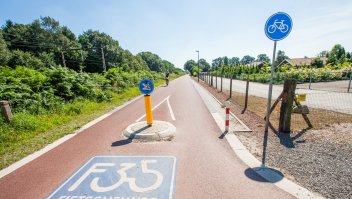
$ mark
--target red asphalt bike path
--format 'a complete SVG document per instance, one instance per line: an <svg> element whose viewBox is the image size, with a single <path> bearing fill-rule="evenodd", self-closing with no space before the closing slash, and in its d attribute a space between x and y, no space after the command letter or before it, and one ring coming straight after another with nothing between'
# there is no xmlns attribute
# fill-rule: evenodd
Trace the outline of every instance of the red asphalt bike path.
<svg viewBox="0 0 352 199"><path fill-rule="evenodd" d="M154 90L151 95L152 107L154 107L170 95L169 100L176 120L172 120L166 100L153 111L153 119L172 123L177 129L174 139L170 141L146 143L141 144L128 142L122 135L123 130L145 114L144 101L143 97L128 105L41 156L0 179L0 198L21 198L32 199L45 198L90 158L96 155L170 155L178 157L175 197L180 199L189 198L296 198L265 180L252 170L238 158L226 140L218 138L222 133L188 76L183 76L170 82L169 86L163 85ZM145 117L140 121L146 121Z"/></svg>

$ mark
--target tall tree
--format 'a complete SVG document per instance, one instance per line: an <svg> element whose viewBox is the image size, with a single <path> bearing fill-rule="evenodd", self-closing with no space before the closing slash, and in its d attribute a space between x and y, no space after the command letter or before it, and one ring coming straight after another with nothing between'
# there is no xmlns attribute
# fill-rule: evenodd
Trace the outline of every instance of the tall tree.
<svg viewBox="0 0 352 199"><path fill-rule="evenodd" d="M50 54L55 56L50 56L48 57L55 60L51 60L51 63L62 64L61 53L60 48L66 49L71 48L80 48L80 44L78 43L74 34L66 27L60 27L59 22L49 17L42 17L36 20L32 23L27 25L14 23L8 19L2 29L4 38L7 42L7 45L10 51L16 50L20 50L25 52L29 52L34 56L38 57L44 53ZM65 58L67 61L67 66L76 70L80 69L81 61L81 53L74 51L65 52Z"/></svg>
<svg viewBox="0 0 352 199"><path fill-rule="evenodd" d="M255 61L255 58L248 55L245 55L241 60L241 64L247 64L251 63Z"/></svg>
<svg viewBox="0 0 352 199"><path fill-rule="evenodd" d="M186 71L190 71L188 72L192 73L192 68L197 66L197 63L193 60L188 60L184 65L184 70Z"/></svg>
<svg viewBox="0 0 352 199"><path fill-rule="evenodd" d="M219 57L213 60L212 61L212 68L215 69L222 66L223 64L223 58L221 57Z"/></svg>
<svg viewBox="0 0 352 199"><path fill-rule="evenodd" d="M112 39L112 37L104 33L97 31L89 30L80 35L78 40L80 44L81 44L83 48L99 48L103 47L104 58L105 60L106 70L109 70L110 68L123 67L123 71L128 71L132 69L128 64L128 60L123 60L129 56L129 53L124 51L119 45L118 41ZM85 68L83 69L87 72L103 72L103 68L102 51L101 49L91 49L87 50L88 54L88 58L84 62Z"/></svg>
<svg viewBox="0 0 352 199"><path fill-rule="evenodd" d="M0 31L0 66L2 66L6 65L6 63L9 57L9 52L7 48L7 46L3 38L1 30Z"/></svg>
<svg viewBox="0 0 352 199"><path fill-rule="evenodd" d="M336 56L337 60L338 60L343 56L345 56L345 51L344 46L343 48L340 44L336 44L332 49L330 52L330 53L334 53Z"/></svg>
<svg viewBox="0 0 352 199"><path fill-rule="evenodd" d="M283 61L286 59L290 59L289 58L286 54L285 56L285 52L280 50L279 50L277 54L277 57L275 62L275 66L277 66Z"/></svg>
<svg viewBox="0 0 352 199"><path fill-rule="evenodd" d="M324 66L324 62L320 57L316 57L318 58L313 59L311 63L311 66L317 68L322 68Z"/></svg>
<svg viewBox="0 0 352 199"><path fill-rule="evenodd" d="M351 54L348 52L347 51L346 58L349 59L351 58Z"/></svg>
<svg viewBox="0 0 352 199"><path fill-rule="evenodd" d="M136 57L136 59L139 63L142 69L143 70L150 71L150 70L146 62L145 62L140 54L137 54Z"/></svg>
<svg viewBox="0 0 352 199"><path fill-rule="evenodd" d="M150 69L150 70L158 72L164 72L165 70L162 62L163 60L157 55L150 52L142 52L140 53L139 53L144 61L145 61ZM164 68L164 71L163 70Z"/></svg>
<svg viewBox="0 0 352 199"><path fill-rule="evenodd" d="M203 71L205 72L209 71L210 67L210 64L203 58L202 57L199 61L199 64Z"/></svg>
<svg viewBox="0 0 352 199"><path fill-rule="evenodd" d="M270 58L265 54L260 54L257 56L257 60L255 61L259 62L263 62L266 61L264 62L270 63Z"/></svg>
<svg viewBox="0 0 352 199"><path fill-rule="evenodd" d="M337 57L335 53L331 52L327 54L328 57L326 58L328 58L326 62L327 62L328 65L329 63L333 65L335 65L337 62Z"/></svg>
<svg viewBox="0 0 352 199"><path fill-rule="evenodd" d="M222 59L224 60L224 64L225 66L229 65L229 60L227 56L226 56Z"/></svg>
<svg viewBox="0 0 352 199"><path fill-rule="evenodd" d="M329 51L323 50L325 51L322 51L315 56L317 57L326 57L326 56L328 52Z"/></svg>
<svg viewBox="0 0 352 199"><path fill-rule="evenodd" d="M174 64L170 63L169 61L163 60L162 62L164 66L165 71L168 70L171 74L175 69L175 68ZM164 73L164 70L163 71Z"/></svg>
<svg viewBox="0 0 352 199"><path fill-rule="evenodd" d="M240 58L236 57L232 57L229 62L231 62L228 64L235 66L240 64Z"/></svg>

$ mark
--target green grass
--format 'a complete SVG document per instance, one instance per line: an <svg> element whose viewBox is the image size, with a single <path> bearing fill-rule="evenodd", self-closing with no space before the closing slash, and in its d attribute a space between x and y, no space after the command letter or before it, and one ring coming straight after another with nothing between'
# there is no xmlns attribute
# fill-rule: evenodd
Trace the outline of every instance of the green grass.
<svg viewBox="0 0 352 199"><path fill-rule="evenodd" d="M119 94L113 94L113 100L100 102L85 100L66 104L64 109L57 113L48 113L40 115L33 115L27 112L15 113L13 118L11 124L7 124L2 116L0 114L0 170L30 154L41 149L47 145L68 134L74 133L74 131L82 126L117 107L141 94L138 87L129 88L126 92ZM165 83L165 79L155 83L155 87Z"/></svg>

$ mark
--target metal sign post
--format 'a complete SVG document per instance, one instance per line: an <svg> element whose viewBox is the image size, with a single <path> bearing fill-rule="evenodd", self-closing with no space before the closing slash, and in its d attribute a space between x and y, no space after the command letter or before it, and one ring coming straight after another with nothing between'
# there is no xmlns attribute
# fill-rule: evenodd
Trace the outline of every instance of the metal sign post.
<svg viewBox="0 0 352 199"><path fill-rule="evenodd" d="M144 94L145 104L146 113L147 123L149 126L152 126L153 122L152 111L151 103L151 99L149 94L154 90L154 86L152 81L148 79L143 79L139 84L139 90Z"/></svg>
<svg viewBox="0 0 352 199"><path fill-rule="evenodd" d="M274 46L272 64L270 81L269 88L268 97L267 112L266 119L265 132L269 132L268 131L270 112L272 93L273 79L274 65L275 61L276 47L277 41L281 40L287 37L291 31L292 27L292 21L289 15L285 13L281 12L280 12L273 14L267 21L265 25L265 33L266 35L269 39L274 41Z"/></svg>

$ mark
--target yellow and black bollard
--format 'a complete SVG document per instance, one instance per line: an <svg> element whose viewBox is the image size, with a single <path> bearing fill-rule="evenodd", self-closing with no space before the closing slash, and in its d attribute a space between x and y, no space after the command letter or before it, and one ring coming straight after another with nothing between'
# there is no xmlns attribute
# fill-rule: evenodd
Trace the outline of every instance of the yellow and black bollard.
<svg viewBox="0 0 352 199"><path fill-rule="evenodd" d="M151 99L150 95L146 94L148 95L144 95L145 102L146 116L147 120L147 124L150 126L152 126L153 122L152 110L151 103Z"/></svg>

